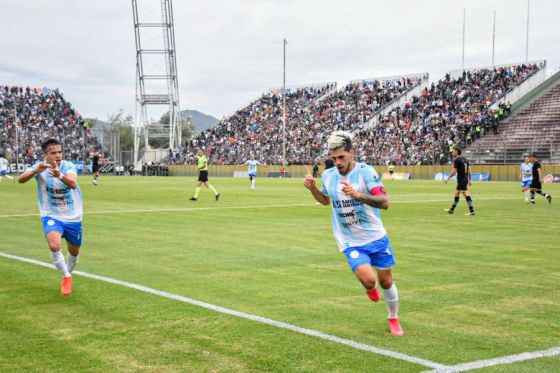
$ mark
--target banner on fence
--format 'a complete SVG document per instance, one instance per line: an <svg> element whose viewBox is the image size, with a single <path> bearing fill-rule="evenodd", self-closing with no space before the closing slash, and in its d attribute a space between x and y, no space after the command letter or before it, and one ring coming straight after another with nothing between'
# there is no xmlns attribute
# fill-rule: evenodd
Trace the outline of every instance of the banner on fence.
<svg viewBox="0 0 560 373"><path fill-rule="evenodd" d="M481 173L471 173L472 181L483 181L485 182L490 181L490 174L485 172ZM434 173L434 180L445 180L449 177L450 173L448 172L444 172L442 173ZM456 181L456 175L450 180Z"/></svg>
<svg viewBox="0 0 560 373"><path fill-rule="evenodd" d="M548 174L544 176L544 182L547 183L560 183L560 174Z"/></svg>

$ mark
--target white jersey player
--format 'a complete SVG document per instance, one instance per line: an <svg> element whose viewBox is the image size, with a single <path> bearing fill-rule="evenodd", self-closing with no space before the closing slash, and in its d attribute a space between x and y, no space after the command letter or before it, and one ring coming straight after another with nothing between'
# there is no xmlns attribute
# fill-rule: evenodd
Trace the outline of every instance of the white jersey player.
<svg viewBox="0 0 560 373"><path fill-rule="evenodd" d="M400 336L404 334L398 318L398 291L393 281L391 268L395 263L392 247L380 217L380 209L388 209L389 199L376 171L366 164L354 161L355 154L350 132L337 131L332 133L328 140L329 155L333 160L336 167L325 170L322 175L322 190L317 187L309 169L304 182L305 187L309 189L316 201L324 205L331 205L333 230L338 247L344 254L351 269L364 287L369 298L376 303L380 299L374 267L382 289L389 313L389 329L393 335Z"/></svg>
<svg viewBox="0 0 560 373"><path fill-rule="evenodd" d="M44 155L44 162L40 162L24 172L19 179L19 183L24 183L33 178L37 181L38 189L38 200L43 229L51 254L54 265L62 273L63 278L60 290L63 296L69 296L72 291L72 280L71 273L77 264L82 238L82 212L83 206L81 192L77 182L77 170L73 163L62 160L62 152L61 143L55 139L48 139L41 145ZM68 251L68 263L65 262L61 249L62 237L66 240Z"/></svg>
<svg viewBox="0 0 560 373"><path fill-rule="evenodd" d="M12 180L12 182L15 182L15 180L12 176L8 175L9 168L9 164L7 160L3 157L0 157L0 182L2 181L4 177L5 177Z"/></svg>
<svg viewBox="0 0 560 373"><path fill-rule="evenodd" d="M251 185L251 189L254 190L255 188L255 184L257 173L257 166L259 166L268 167L257 160L255 160L255 155L251 155L251 159L247 161L243 164L248 166L248 174L250 181Z"/></svg>
<svg viewBox="0 0 560 373"><path fill-rule="evenodd" d="M524 163L522 163L520 167L521 175L521 189L524 193L526 202L529 202L530 192L530 187L533 177L533 171L532 173L533 166L530 161L529 157L525 157Z"/></svg>

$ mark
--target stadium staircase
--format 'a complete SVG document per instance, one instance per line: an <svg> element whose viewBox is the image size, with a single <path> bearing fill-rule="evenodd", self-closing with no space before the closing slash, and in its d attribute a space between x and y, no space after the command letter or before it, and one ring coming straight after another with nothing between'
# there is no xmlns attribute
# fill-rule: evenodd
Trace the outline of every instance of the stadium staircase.
<svg viewBox="0 0 560 373"><path fill-rule="evenodd" d="M499 123L499 131L497 135L490 133L477 140L465 150L466 156L476 163L496 164L503 163L518 163L522 161L524 155L528 153L536 153L543 163L560 163L560 71L558 71L515 103L511 115Z"/></svg>

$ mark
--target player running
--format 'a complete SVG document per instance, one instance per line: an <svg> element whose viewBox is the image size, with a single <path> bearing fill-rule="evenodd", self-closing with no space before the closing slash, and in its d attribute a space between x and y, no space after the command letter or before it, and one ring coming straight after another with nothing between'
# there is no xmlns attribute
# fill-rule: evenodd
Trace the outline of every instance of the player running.
<svg viewBox="0 0 560 373"><path fill-rule="evenodd" d="M71 162L62 160L62 152L61 143L55 139L49 139L41 144L44 155L44 162L40 162L24 172L18 179L19 183L24 183L33 178L37 181L39 208L45 236L51 252L52 260L55 266L62 274L63 278L60 290L63 296L69 296L72 292L72 279L71 274L78 262L78 257L82 240L82 195L77 182L77 173L75 165ZM61 242L63 237L66 241L68 250L67 265L61 250Z"/></svg>
<svg viewBox="0 0 560 373"><path fill-rule="evenodd" d="M205 155L205 151L202 149L198 149L198 166L199 176L197 182L194 196L189 199L192 201L197 201L201 188L202 183L204 183L205 187L210 189L214 192L215 196L215 201L219 201L220 195L216 189L208 182L208 167L207 160Z"/></svg>
<svg viewBox="0 0 560 373"><path fill-rule="evenodd" d="M261 166L266 168L267 166L263 164L256 160L254 155L251 155L250 160L247 160L244 164L244 165L248 165L248 175L250 180L251 186L251 190L255 190L255 185L257 173L257 166Z"/></svg>
<svg viewBox="0 0 560 373"><path fill-rule="evenodd" d="M521 176L521 189L525 196L525 202L529 203L530 189L530 184L532 183L533 175L532 170L533 166L530 161L529 156L525 156L524 161L520 166Z"/></svg>
<svg viewBox="0 0 560 373"><path fill-rule="evenodd" d="M8 175L8 170L9 164L7 160L3 156L0 156L0 182L2 181L4 177L5 177L12 180L12 182L15 182L15 180L12 176Z"/></svg>
<svg viewBox="0 0 560 373"><path fill-rule="evenodd" d="M454 201L450 209L445 209L444 211L452 215L458 203L460 194L462 193L466 200L469 210L465 215L475 216L473 202L467 187L472 185L472 180L469 162L465 158L461 156L461 149L456 147L453 151L454 163L454 171L444 180L446 184L453 176L457 175L457 186L454 195Z"/></svg>
<svg viewBox="0 0 560 373"><path fill-rule="evenodd" d="M538 160L538 156L534 153L529 157L531 157L532 167L532 181L530 185L530 203L535 205L535 193L536 193L546 198L550 205L552 198L548 193L542 191L542 183L544 182L543 177L542 166Z"/></svg>
<svg viewBox="0 0 560 373"><path fill-rule="evenodd" d="M376 303L380 299L376 276L373 269L375 267L378 280L382 288L389 314L388 319L390 332L397 337L405 334L398 320L398 291L393 279L391 269L395 262L392 248L379 214L379 209L388 209L389 199L376 171L367 164L355 162L351 133L344 131L334 131L328 139L329 155L333 160L336 167L325 170L322 175L322 190L318 189L308 168L304 183L318 203L325 205L331 205L334 236L341 252L344 253L351 269L364 287L369 298Z"/></svg>
<svg viewBox="0 0 560 373"><path fill-rule="evenodd" d="M93 175L92 184L96 186L98 185L98 179L100 174L99 157L99 153L95 152L92 158L92 171Z"/></svg>

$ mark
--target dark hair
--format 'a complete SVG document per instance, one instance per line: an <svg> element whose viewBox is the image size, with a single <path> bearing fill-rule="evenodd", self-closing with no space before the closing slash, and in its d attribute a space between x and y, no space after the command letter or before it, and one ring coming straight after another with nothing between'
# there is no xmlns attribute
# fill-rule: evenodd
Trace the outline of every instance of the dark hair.
<svg viewBox="0 0 560 373"><path fill-rule="evenodd" d="M537 158L538 158L537 154L535 153L531 153L530 157Z"/></svg>
<svg viewBox="0 0 560 373"><path fill-rule="evenodd" d="M458 152L456 153L459 155L463 154L462 153L462 150L461 149L457 147L458 148L453 149Z"/></svg>
<svg viewBox="0 0 560 373"><path fill-rule="evenodd" d="M41 146L43 152L46 153L49 146L53 145L57 145L62 146L59 140L53 138L49 138L42 143Z"/></svg>

